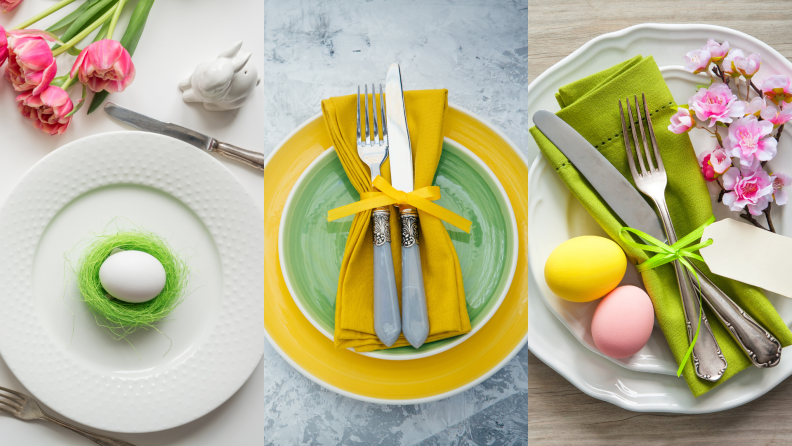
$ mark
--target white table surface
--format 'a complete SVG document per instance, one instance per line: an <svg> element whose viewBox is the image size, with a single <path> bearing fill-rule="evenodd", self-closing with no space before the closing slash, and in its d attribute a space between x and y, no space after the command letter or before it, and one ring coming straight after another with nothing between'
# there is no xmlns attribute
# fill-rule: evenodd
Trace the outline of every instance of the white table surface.
<svg viewBox="0 0 792 446"><path fill-rule="evenodd" d="M110 96L110 100L156 118L181 124L233 144L253 150L264 151L264 141L260 132L265 100L261 86L242 109L230 112L210 112L195 104L187 105L181 100L177 82L188 75L199 62L211 59L238 40L244 40L243 50L254 53L251 61L263 76L264 33L264 0L228 0L221 2L206 0L160 0L154 4L147 26L133 59L137 70L136 81L123 93ZM237 446L262 445L264 436L264 367L261 363L248 382L224 404L209 414L189 424L165 431L145 434L109 434L138 445L201 445L212 446L230 444ZM0 80L0 202L4 201L21 176L40 159L68 142L91 135L128 129L110 119L100 110L86 117L87 106L76 115L66 135L53 137L37 130L18 114L14 102L15 92L5 80ZM42 422L25 423L0 414L0 445L85 445L94 443L59 427ZM261 172L218 156L219 160L238 177L263 213L263 176ZM0 16L0 25L9 28L54 4L56 0L25 0L17 10ZM4 363L0 358L0 386L26 391ZM61 75L69 69L74 58L67 56L58 58ZM132 9L131 5L120 22L115 38L120 38ZM40 25L44 29L57 19L47 18ZM71 11L82 2L78 1L63 11ZM73 90L73 98L79 96L78 87Z"/></svg>

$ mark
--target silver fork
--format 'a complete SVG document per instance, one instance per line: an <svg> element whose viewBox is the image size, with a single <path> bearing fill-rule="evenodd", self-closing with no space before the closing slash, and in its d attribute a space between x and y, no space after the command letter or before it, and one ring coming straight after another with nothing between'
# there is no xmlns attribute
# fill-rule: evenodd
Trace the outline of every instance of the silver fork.
<svg viewBox="0 0 792 446"><path fill-rule="evenodd" d="M389 347L395 343L401 332L401 319L391 250L390 227L390 209L386 206L372 210L372 225L374 244L374 324L375 332L382 343ZM369 106L367 84L364 91L365 113L365 139L361 139L361 102L359 85L357 100L357 144L358 154L362 161L369 166L372 182L380 173L380 167L388 155L388 141L383 88L380 84L380 116L382 120L382 138L379 133L375 86L372 83L373 132L370 132L369 119Z"/></svg>
<svg viewBox="0 0 792 446"><path fill-rule="evenodd" d="M693 288L698 291L738 344L751 360L756 367L763 368L773 367L779 364L782 350L781 344L771 334L752 318L709 279L709 278L694 265L699 281L689 271L685 271ZM644 109L651 140L660 169L663 170L662 161L659 155L657 142L654 133L645 96L642 94ZM636 97L636 110L639 116L639 125L643 139L644 147L648 157L648 146ZM633 136L637 149L639 144L633 129ZM625 132L625 141L628 141ZM632 169L632 159L630 159ZM632 122L632 113L630 117Z"/></svg>
<svg viewBox="0 0 792 446"><path fill-rule="evenodd" d="M628 98L626 101L635 148L635 155L638 159L641 170L640 174L636 169L621 100L619 102L620 113L629 166L633 178L638 190L653 200L658 210L669 244L674 244L677 240L664 195L667 184L667 176L654 134L644 95L643 100L647 115L647 125L650 130L657 166L654 165L643 127L641 114L636 95L635 104L646 160L646 165L641 154L640 145L630 104ZM721 378L727 367L727 363L711 330L706 317L702 312L700 333L692 352L694 368L697 376L708 381L716 381ZM673 261L674 267L684 310L689 341L692 342L698 323L700 309L694 290L686 270L678 261Z"/></svg>
<svg viewBox="0 0 792 446"><path fill-rule="evenodd" d="M134 446L131 443L88 432L51 416L42 411L37 403L33 398L21 393L0 386L0 411L8 414L25 421L36 420L45 420L69 429L82 436L91 440L97 444L105 446Z"/></svg>

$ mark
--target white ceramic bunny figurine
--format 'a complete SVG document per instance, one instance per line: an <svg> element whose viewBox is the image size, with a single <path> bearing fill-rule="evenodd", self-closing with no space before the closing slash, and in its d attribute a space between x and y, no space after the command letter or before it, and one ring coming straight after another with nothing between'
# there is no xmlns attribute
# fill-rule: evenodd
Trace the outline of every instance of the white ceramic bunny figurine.
<svg viewBox="0 0 792 446"><path fill-rule="evenodd" d="M208 111L222 111L236 109L243 106L261 80L254 65L246 66L252 53L239 53L243 42L241 41L222 53L213 61L201 63L190 77L182 81L179 86L183 93L183 101L188 102L201 102Z"/></svg>

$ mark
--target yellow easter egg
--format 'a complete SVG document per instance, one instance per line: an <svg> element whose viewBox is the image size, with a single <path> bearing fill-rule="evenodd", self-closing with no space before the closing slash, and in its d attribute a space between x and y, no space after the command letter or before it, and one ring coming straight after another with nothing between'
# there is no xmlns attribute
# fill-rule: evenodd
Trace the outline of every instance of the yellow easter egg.
<svg viewBox="0 0 792 446"><path fill-rule="evenodd" d="M582 236L568 240L556 247L547 260L544 271L546 282L551 290L558 296L566 300L574 302L588 302L603 297L615 288L621 281L626 271L626 256L620 247L610 239L596 236Z"/></svg>

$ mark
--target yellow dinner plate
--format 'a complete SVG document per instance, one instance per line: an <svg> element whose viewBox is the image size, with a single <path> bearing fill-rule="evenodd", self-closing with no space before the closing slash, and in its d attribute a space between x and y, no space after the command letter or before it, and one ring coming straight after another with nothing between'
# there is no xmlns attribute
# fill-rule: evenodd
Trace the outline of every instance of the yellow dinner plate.
<svg viewBox="0 0 792 446"><path fill-rule="evenodd" d="M507 138L477 116L459 107L450 106L445 116L444 135L472 151L495 173L511 201L518 227L519 249L516 271L509 291L497 312L485 326L460 346L430 357L406 361L388 361L361 355L344 349L338 349L305 318L290 295L279 266L278 240L280 220L288 195L301 174L313 160L332 145L321 114L315 116L289 135L265 162L265 251L266 267L264 273L265 297L265 334L272 345L289 363L308 378L329 389L346 396L365 401L389 404L416 404L442 399L472 387L489 377L509 361L526 342L528 331L528 265L527 258L528 162Z"/></svg>

